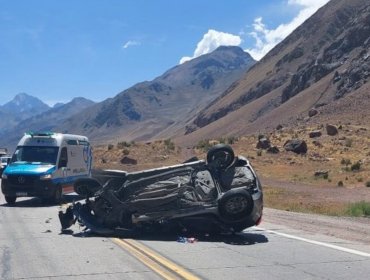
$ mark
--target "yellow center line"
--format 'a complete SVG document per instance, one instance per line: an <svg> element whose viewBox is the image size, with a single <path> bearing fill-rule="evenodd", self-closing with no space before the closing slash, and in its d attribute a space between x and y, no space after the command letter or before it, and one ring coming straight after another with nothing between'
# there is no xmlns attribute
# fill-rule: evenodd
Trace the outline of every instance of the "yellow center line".
<svg viewBox="0 0 370 280"><path fill-rule="evenodd" d="M139 251L138 251L123 240L122 240L115 238L112 240L117 244L122 247L144 264L150 268L152 270L163 278L167 280L177 279L176 278L176 276L166 270L161 266L157 263L144 254Z"/></svg>
<svg viewBox="0 0 370 280"><path fill-rule="evenodd" d="M199 280L201 279L190 272L171 261L155 252L144 245L143 244L131 239L123 239L113 238L113 241L126 249L146 265L165 279L176 279L175 274L179 275L182 279L191 280ZM168 270L164 270L165 267Z"/></svg>

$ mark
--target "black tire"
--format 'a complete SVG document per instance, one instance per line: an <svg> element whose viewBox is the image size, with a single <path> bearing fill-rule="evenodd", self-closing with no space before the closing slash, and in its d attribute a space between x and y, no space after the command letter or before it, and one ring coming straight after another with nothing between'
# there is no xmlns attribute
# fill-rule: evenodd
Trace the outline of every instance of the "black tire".
<svg viewBox="0 0 370 280"><path fill-rule="evenodd" d="M5 199L8 204L10 205L14 205L16 201L17 197L15 196L9 196L5 195Z"/></svg>
<svg viewBox="0 0 370 280"><path fill-rule="evenodd" d="M52 198L52 202L56 204L60 204L62 202L63 194L62 186L61 185L57 185L56 188L53 199Z"/></svg>
<svg viewBox="0 0 370 280"><path fill-rule="evenodd" d="M231 221L229 222L241 220L249 216L253 209L254 203L251 194L247 190L243 189L233 189L228 191L219 199L218 204L218 208L220 216L224 221Z"/></svg>
<svg viewBox="0 0 370 280"><path fill-rule="evenodd" d="M42 200L43 205L51 205L60 204L62 201L63 194L62 193L62 187L61 185L57 185L55 188L55 190L52 194L48 196L43 196L39 198Z"/></svg>
<svg viewBox="0 0 370 280"><path fill-rule="evenodd" d="M98 180L91 178L83 178L76 180L76 182L74 184L74 191L78 194L85 197L90 197L94 196L95 193L102 188L102 186Z"/></svg>
<svg viewBox="0 0 370 280"><path fill-rule="evenodd" d="M224 144L219 144L210 148L207 153L207 164L217 169L226 169L234 162L235 156L233 149L228 145Z"/></svg>

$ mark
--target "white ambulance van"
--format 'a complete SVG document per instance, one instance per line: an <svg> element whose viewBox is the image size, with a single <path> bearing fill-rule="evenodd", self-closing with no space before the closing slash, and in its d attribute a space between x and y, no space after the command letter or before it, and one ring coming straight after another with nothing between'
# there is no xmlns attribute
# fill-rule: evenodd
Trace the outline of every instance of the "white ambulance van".
<svg viewBox="0 0 370 280"><path fill-rule="evenodd" d="M21 138L9 164L2 174L2 181L1 188L6 200L8 204L14 204L18 197L39 197L48 202L57 203L61 201L63 194L73 192L73 183L77 178L91 176L92 153L88 138L84 136L49 132L38 132L34 133L27 133Z"/></svg>

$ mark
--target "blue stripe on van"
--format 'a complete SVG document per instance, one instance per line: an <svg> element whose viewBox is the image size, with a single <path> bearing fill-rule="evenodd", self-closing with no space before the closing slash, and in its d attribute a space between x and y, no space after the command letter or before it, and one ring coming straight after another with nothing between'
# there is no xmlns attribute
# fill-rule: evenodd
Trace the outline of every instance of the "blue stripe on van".
<svg viewBox="0 0 370 280"><path fill-rule="evenodd" d="M72 183L76 180L80 178L84 178L90 176L87 174L83 175L71 176L65 177L52 179L52 182L55 184L65 184Z"/></svg>

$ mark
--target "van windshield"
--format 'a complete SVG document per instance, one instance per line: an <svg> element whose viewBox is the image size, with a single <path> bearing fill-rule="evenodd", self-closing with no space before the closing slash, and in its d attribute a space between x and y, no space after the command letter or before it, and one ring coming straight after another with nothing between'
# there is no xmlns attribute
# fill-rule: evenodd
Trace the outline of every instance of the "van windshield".
<svg viewBox="0 0 370 280"><path fill-rule="evenodd" d="M56 164L59 147L36 146L19 146L14 153L11 162L23 161L30 162L39 162L45 164L51 164L55 165Z"/></svg>

